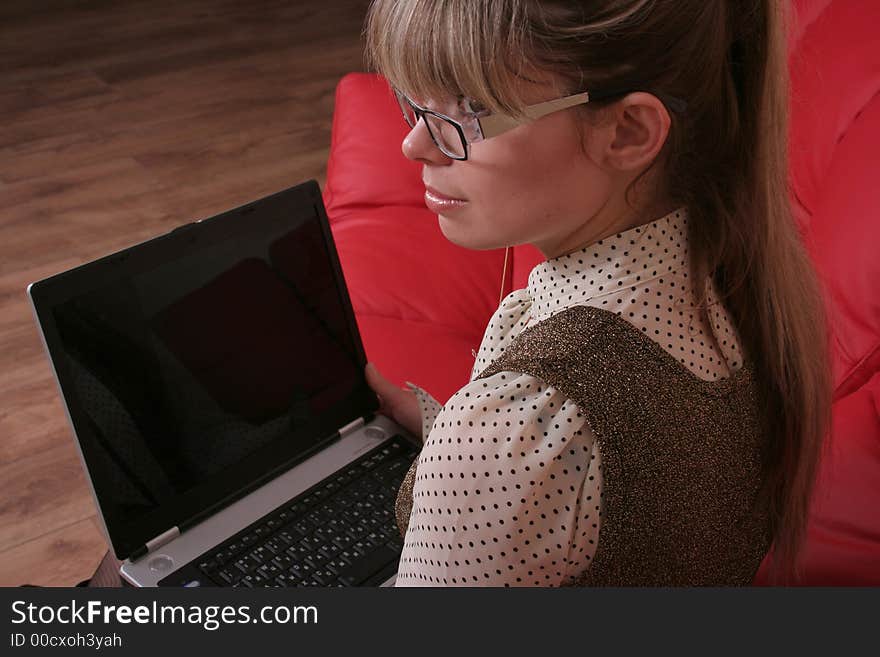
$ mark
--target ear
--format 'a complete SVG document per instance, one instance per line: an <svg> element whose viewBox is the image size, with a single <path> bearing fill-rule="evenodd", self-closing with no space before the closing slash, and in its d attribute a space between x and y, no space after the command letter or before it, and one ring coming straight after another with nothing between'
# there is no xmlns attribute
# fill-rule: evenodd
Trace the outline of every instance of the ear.
<svg viewBox="0 0 880 657"><path fill-rule="evenodd" d="M671 123L670 117L663 103L654 95L644 92L635 92L629 94L609 107L607 122L604 126L605 136L602 155L602 159L607 166L622 171L640 170L647 167L657 157L666 141Z"/></svg>

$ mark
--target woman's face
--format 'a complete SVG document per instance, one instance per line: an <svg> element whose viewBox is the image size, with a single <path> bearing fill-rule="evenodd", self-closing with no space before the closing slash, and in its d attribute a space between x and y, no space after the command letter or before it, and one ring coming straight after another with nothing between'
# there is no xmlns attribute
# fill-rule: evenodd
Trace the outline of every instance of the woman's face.
<svg viewBox="0 0 880 657"><path fill-rule="evenodd" d="M548 258L568 253L608 234L607 221L592 222L611 196L615 181L607 170L595 164L584 147L590 137L590 127L584 124L582 133L576 124L583 117L573 108L553 113L494 137L469 145L468 160L461 161L448 158L434 144L422 120L404 138L402 149L406 158L423 163L422 179L426 187L426 205L438 214L441 230L448 240L466 248L482 250L527 243L535 245ZM557 98L550 86L529 85L527 100L530 104ZM428 107L439 107L427 101Z"/></svg>

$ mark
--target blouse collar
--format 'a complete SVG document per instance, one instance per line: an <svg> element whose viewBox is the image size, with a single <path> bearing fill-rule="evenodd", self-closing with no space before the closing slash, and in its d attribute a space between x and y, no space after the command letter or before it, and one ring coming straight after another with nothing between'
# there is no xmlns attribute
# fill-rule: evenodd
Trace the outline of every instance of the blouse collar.
<svg viewBox="0 0 880 657"><path fill-rule="evenodd" d="M576 251L541 262L529 274L527 290L532 302L531 316L536 318L562 310L572 305L588 303L599 297L642 285L646 282L672 274L687 278L688 266L687 231L687 207L681 207L655 221L632 228L594 243Z"/></svg>

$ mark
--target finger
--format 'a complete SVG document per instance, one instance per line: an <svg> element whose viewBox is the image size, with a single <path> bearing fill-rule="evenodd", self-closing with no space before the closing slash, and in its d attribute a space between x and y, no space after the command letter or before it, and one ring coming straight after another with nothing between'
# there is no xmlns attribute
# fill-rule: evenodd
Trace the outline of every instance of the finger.
<svg viewBox="0 0 880 657"><path fill-rule="evenodd" d="M378 394L382 394L388 397L392 397L397 388L382 375L375 366L369 363L365 370L367 381L374 389Z"/></svg>
<svg viewBox="0 0 880 657"><path fill-rule="evenodd" d="M384 410L390 411L394 408L401 392L398 391L397 387L385 379L372 364L368 364L366 371L367 382L379 398Z"/></svg>

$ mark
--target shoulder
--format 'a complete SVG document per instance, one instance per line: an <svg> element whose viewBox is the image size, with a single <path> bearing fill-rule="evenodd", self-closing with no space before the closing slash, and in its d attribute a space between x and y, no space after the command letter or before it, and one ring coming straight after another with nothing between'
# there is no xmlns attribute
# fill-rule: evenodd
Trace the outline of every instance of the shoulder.
<svg viewBox="0 0 880 657"><path fill-rule="evenodd" d="M582 385L575 385L570 377L575 377L579 383L589 379L595 383L623 372L631 372L634 362L645 362L648 369L670 357L659 345L616 313L589 306L580 305L566 308L522 331L503 353L478 375L475 380L493 378L505 370L528 373L565 388L575 395ZM652 370L646 375L649 379L655 374Z"/></svg>
<svg viewBox="0 0 880 657"><path fill-rule="evenodd" d="M445 444L451 452L460 453L462 444L480 446L484 449L487 442L501 446L515 441L519 444L528 442L533 448L536 443L553 442L555 437L559 446L562 436L570 437L579 431L584 434L583 438L592 444L592 433L586 425L586 414L580 406L561 391L537 376L514 371L500 371L492 375L471 381L455 393L439 410L426 444Z"/></svg>

